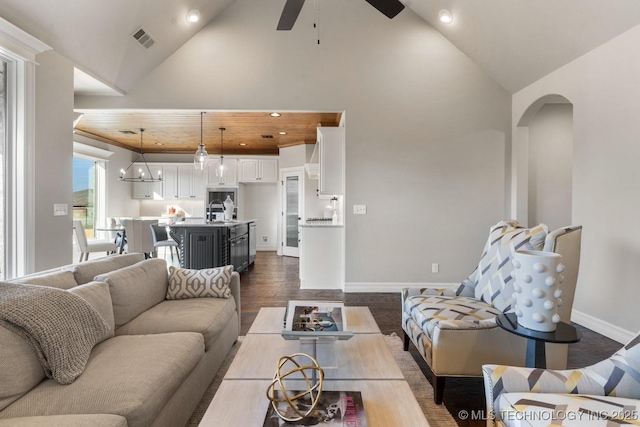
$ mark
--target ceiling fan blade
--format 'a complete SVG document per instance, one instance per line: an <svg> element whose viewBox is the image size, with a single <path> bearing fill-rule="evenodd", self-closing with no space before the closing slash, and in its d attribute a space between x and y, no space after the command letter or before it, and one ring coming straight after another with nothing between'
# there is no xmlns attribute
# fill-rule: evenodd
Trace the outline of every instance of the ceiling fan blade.
<svg viewBox="0 0 640 427"><path fill-rule="evenodd" d="M394 18L395 16L403 10L405 6L398 0L365 0L370 4L390 19Z"/></svg>
<svg viewBox="0 0 640 427"><path fill-rule="evenodd" d="M291 30L294 25L303 5L305 0L287 0L278 23L277 30Z"/></svg>

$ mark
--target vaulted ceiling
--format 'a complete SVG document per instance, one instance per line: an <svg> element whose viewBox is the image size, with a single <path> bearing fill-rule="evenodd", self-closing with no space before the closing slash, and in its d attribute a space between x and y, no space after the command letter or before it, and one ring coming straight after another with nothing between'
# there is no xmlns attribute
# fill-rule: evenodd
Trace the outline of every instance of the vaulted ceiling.
<svg viewBox="0 0 640 427"><path fill-rule="evenodd" d="M509 92L514 93L580 56L640 23L640 0L402 0L407 7L401 13L415 13L474 61L491 77ZM199 31L217 18L234 0L111 0L107 1L67 0L63 2L47 0L0 0L0 16L46 43L77 66L76 92L80 94L104 94L119 96L132 89L138 81L151 72ZM153 47L145 50L132 36L140 27L155 39ZM453 12L454 22L447 25L438 21L438 14L443 8ZM199 9L201 20L195 24L188 23L184 16L192 9ZM319 7L331 7L331 3L345 0L317 0ZM100 133L99 129L84 128L83 132ZM286 1L282 1L274 16L278 16ZM274 19L274 31L278 22Z"/></svg>

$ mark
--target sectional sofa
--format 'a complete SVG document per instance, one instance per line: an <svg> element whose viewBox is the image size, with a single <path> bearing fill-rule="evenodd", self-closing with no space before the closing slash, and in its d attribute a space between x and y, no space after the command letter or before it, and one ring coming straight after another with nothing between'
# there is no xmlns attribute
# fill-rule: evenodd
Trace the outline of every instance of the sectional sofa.
<svg viewBox="0 0 640 427"><path fill-rule="evenodd" d="M43 363L40 354L12 324L0 321L0 427L64 426L133 427L184 426L231 348L238 338L240 327L240 281L238 273L229 272L227 297L212 298L190 297L183 299L167 299L169 276L165 260L155 259L145 260L141 254L126 254L77 264L0 284L0 304L7 302L8 291L36 290L38 294L49 292L56 297L68 297L68 292L80 296L99 316L85 324L82 317L73 317L70 310L49 307L50 300L44 301L43 316L50 316L51 323L62 322L61 331L71 324L82 333L95 329L98 343L89 347L88 359L76 378L63 377L63 385L56 375L68 361L63 357L49 366ZM50 335L59 339L56 332Z"/></svg>

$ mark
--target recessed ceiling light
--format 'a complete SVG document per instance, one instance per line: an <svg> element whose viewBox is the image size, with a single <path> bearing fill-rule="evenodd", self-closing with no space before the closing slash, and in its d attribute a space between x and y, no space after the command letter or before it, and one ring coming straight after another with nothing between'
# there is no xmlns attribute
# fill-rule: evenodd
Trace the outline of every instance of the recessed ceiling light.
<svg viewBox="0 0 640 427"><path fill-rule="evenodd" d="M187 13L186 18L187 22L191 23L195 23L199 21L200 15L199 11L195 9L193 10L191 10Z"/></svg>
<svg viewBox="0 0 640 427"><path fill-rule="evenodd" d="M441 22L448 24L452 23L453 19L453 15L452 14L449 10L443 9L439 11L439 18Z"/></svg>
<svg viewBox="0 0 640 427"><path fill-rule="evenodd" d="M160 142L156 142L155 145L161 146L166 145L164 143Z"/></svg>
<svg viewBox="0 0 640 427"><path fill-rule="evenodd" d="M269 114L271 115L269 116L274 117L280 117L281 115L280 113L274 112Z"/></svg>
<svg viewBox="0 0 640 427"><path fill-rule="evenodd" d="M284 131L280 131L279 133L278 131L279 135L285 135L288 133Z"/></svg>
<svg viewBox="0 0 640 427"><path fill-rule="evenodd" d="M239 143L240 146L245 146L248 144L244 143Z"/></svg>

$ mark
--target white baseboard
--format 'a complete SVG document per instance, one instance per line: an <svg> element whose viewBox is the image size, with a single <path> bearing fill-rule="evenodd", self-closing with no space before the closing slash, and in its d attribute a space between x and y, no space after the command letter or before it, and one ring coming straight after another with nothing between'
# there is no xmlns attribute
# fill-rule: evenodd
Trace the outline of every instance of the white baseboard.
<svg viewBox="0 0 640 427"><path fill-rule="evenodd" d="M277 246L267 245L256 245L256 251L277 251Z"/></svg>
<svg viewBox="0 0 640 427"><path fill-rule="evenodd" d="M434 288L438 289L443 288L456 287L460 285L460 283L430 283L408 282L346 282L345 285L344 292L351 292L355 293L360 292L386 292L390 293L397 292L401 292L403 288Z"/></svg>
<svg viewBox="0 0 640 427"><path fill-rule="evenodd" d="M628 343L637 333L637 331L629 331L612 324L604 321L597 318L574 309L571 315L571 321L616 341L623 344Z"/></svg>

